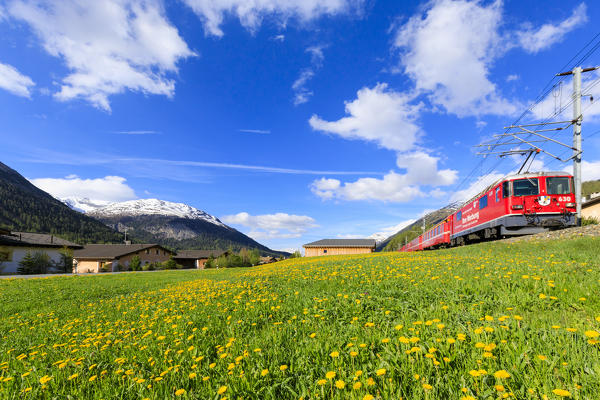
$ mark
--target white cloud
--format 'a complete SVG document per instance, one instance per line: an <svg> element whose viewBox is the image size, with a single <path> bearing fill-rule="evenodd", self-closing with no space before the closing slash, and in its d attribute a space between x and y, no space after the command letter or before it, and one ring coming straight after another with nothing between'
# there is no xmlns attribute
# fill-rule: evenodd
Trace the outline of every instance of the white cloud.
<svg viewBox="0 0 600 400"><path fill-rule="evenodd" d="M31 78L22 74L15 68L11 65L0 63L0 88L8 91L13 94L23 97L30 98L30 88L35 85ZM0 20L2 19L0 14Z"/></svg>
<svg viewBox="0 0 600 400"><path fill-rule="evenodd" d="M272 37L272 40L282 42L285 40L285 35L281 34L277 35L276 35Z"/></svg>
<svg viewBox="0 0 600 400"><path fill-rule="evenodd" d="M455 0L439 0L430 2L422 15L414 16L396 32L395 47L401 50L401 64L405 72L414 80L417 90L429 94L431 104L440 105L447 111L460 116L490 114L506 115L516 112L516 106L502 97L498 92L496 85L489 80L489 66L501 52L498 30L502 18L501 1L496 1L486 6L477 1Z"/></svg>
<svg viewBox="0 0 600 400"><path fill-rule="evenodd" d="M64 178L43 178L29 179L34 185L57 198L86 198L95 201L101 201L116 202L130 200L136 198L134 190L126 184L126 179L119 176L107 176L103 178L87 179L82 179L75 175L70 175Z"/></svg>
<svg viewBox="0 0 600 400"><path fill-rule="evenodd" d="M523 106L520 102L504 98L497 86L490 78L490 69L496 60L512 48L521 47L532 53L545 49L562 40L565 35L587 20L585 3L578 6L568 18L557 24L546 24L536 28L529 23L524 30L511 29L503 24L503 1L484 2L477 0L432 0L424 7L422 12L412 17L395 32L394 47L400 51L400 68L414 81L417 92L427 95L432 105L439 106L458 117L488 115L511 115ZM510 75L506 81L518 79L518 75Z"/></svg>
<svg viewBox="0 0 600 400"><path fill-rule="evenodd" d="M312 79L318 70L321 68L324 58L323 50L325 46L311 46L306 49L306 52L311 54L311 66L306 68L301 71L299 76L292 85L292 88L294 92L294 105L302 104L307 102L314 93L306 87L307 82Z"/></svg>
<svg viewBox="0 0 600 400"><path fill-rule="evenodd" d="M572 91L572 81L570 77L568 80L563 81L563 84L555 87L544 99L535 105L530 111L535 120L543 120L547 119L561 121L568 121L572 119L573 113L573 106L570 104ZM582 109L585 122L593 121L597 122L597 116L600 115L600 102L596 100L600 98L600 86L597 81L600 79L600 71L588 72L582 74L582 92L585 96L582 99ZM596 99L592 103L587 95L591 95Z"/></svg>
<svg viewBox="0 0 600 400"><path fill-rule="evenodd" d="M129 90L150 94L173 96L176 82L168 76L177 72L177 64L180 60L194 55L172 24L167 20L161 3L157 0L113 0L99 1L71 0L60 1L40 0L16 0L8 7L10 15L29 24L42 43L45 50L51 55L62 59L70 73L62 79L60 90L53 95L59 100L64 101L81 98L106 111L110 111L109 96Z"/></svg>
<svg viewBox="0 0 600 400"><path fill-rule="evenodd" d="M251 215L245 212L241 212L237 214L225 216L220 219L225 223L244 226L252 230L247 234L255 239L280 238L294 238L299 237L307 230L318 226L313 218L308 216L281 213L258 215Z"/></svg>
<svg viewBox="0 0 600 400"><path fill-rule="evenodd" d="M506 82L509 82L518 80L520 78L519 75L515 74L510 74L512 75L508 75L506 79Z"/></svg>
<svg viewBox="0 0 600 400"><path fill-rule="evenodd" d="M500 179L506 175L497 172L493 172L489 174L478 178L473 182L465 189L456 192L451 195L450 199L451 204L455 202L462 203L467 201L479 193L487 187L499 179Z"/></svg>
<svg viewBox="0 0 600 400"><path fill-rule="evenodd" d="M537 28L530 27L520 32L516 33L517 38L520 46L530 53L535 53L544 50L561 41L566 34L588 21L586 4L582 3L575 9L570 17L555 25L549 23Z"/></svg>
<svg viewBox="0 0 600 400"><path fill-rule="evenodd" d="M405 175L392 171L385 175L382 179L376 178L361 178L353 182L343 183L336 179L322 178L314 181L311 185L312 192L324 200L336 199L353 201L368 200L374 200L388 202L407 202L419 197L425 196L421 189L422 185L441 186L453 184L457 177L457 171L449 169L439 170L437 164L439 159L423 152L418 152L399 154L397 158L398 167L406 170Z"/></svg>
<svg viewBox="0 0 600 400"><path fill-rule="evenodd" d="M410 219L401 222L395 225L382 228L381 231L374 233L368 237L374 239L379 242L384 240L417 221L414 219Z"/></svg>
<svg viewBox="0 0 600 400"><path fill-rule="evenodd" d="M152 130L132 130L128 131L120 131L112 132L116 134L127 135L154 135L161 134L161 132Z"/></svg>
<svg viewBox="0 0 600 400"><path fill-rule="evenodd" d="M583 159L581 163L582 177L582 182L593 180L600 180L600 160L590 162ZM568 166L564 168L564 171L570 173L568 174L573 174L573 166Z"/></svg>
<svg viewBox="0 0 600 400"><path fill-rule="evenodd" d="M357 91L357 99L345 103L345 109L347 116L335 121L325 121L315 114L310 118L309 123L313 129L341 136L346 139L357 139L375 142L382 147L393 150L404 151L412 149L416 144L419 128L415 122L421 108L421 104L414 105L409 103L413 100L411 96L388 89L386 83L379 83L373 89L365 87Z"/></svg>
<svg viewBox="0 0 600 400"><path fill-rule="evenodd" d="M271 132L270 130L254 129L238 129L239 132L249 133L264 134L270 134Z"/></svg>
<svg viewBox="0 0 600 400"><path fill-rule="evenodd" d="M361 5L362 0L183 0L200 18L204 24L206 33L212 35L220 37L224 35L221 26L226 15L232 15L238 18L243 27L252 32L256 32L266 16L271 16L284 25L289 18L297 18L303 23L327 15L335 15L349 12L353 8Z"/></svg>

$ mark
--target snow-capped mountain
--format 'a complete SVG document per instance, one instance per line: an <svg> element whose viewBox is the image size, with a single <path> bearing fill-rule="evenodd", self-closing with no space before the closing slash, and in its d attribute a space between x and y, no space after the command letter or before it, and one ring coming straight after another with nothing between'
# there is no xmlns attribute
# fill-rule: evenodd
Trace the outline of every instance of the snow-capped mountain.
<svg viewBox="0 0 600 400"><path fill-rule="evenodd" d="M154 215L168 216L189 219L199 219L219 226L226 227L219 219L201 210L195 208L183 203L178 203L155 199L141 199L115 203L111 203L102 207L91 210L87 212L91 217L104 218L131 216Z"/></svg>
<svg viewBox="0 0 600 400"><path fill-rule="evenodd" d="M88 198L74 197L67 197L57 199L64 203L72 209L80 212L85 213L104 207L112 203L108 201L96 200L92 200Z"/></svg>

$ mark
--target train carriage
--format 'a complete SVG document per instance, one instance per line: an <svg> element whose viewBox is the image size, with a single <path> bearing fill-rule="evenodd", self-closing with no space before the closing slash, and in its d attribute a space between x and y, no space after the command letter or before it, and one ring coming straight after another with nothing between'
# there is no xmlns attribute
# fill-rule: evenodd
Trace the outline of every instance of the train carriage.
<svg viewBox="0 0 600 400"><path fill-rule="evenodd" d="M576 207L572 175L562 172L540 172L510 175L499 180L465 204L452 215L403 247L400 251L412 251L459 245L475 241L495 239L508 236L532 234L552 229L557 229L576 225Z"/></svg>

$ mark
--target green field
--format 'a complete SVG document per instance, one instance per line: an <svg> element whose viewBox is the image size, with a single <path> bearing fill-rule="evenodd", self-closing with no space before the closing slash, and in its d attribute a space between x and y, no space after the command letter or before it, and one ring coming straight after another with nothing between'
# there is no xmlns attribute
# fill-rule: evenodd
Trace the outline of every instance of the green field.
<svg viewBox="0 0 600 400"><path fill-rule="evenodd" d="M436 399L559 398L600 399L600 297L600 239L583 238L571 241L509 244L493 243L439 251L407 254L391 253L290 260L255 268L201 271L168 271L95 276L0 281L0 398L120 399L164 399L168 398L243 399Z"/></svg>

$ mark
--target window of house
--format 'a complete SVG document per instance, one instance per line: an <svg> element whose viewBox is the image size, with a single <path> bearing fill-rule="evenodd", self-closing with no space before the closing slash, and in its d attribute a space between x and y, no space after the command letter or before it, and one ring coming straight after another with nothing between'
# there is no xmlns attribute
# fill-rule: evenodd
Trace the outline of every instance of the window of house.
<svg viewBox="0 0 600 400"><path fill-rule="evenodd" d="M323 252L324 254L327 253L327 249L324 249Z"/></svg>
<svg viewBox="0 0 600 400"><path fill-rule="evenodd" d="M498 186L495 191L495 201L498 202L500 201L500 198L501 188L502 187Z"/></svg>
<svg viewBox="0 0 600 400"><path fill-rule="evenodd" d="M156 253L157 256L158 254L159 256L160 252L157 248Z"/></svg>
<svg viewBox="0 0 600 400"><path fill-rule="evenodd" d="M539 186L537 178L528 178L526 179L521 179L513 181L513 191L514 196L520 196L539 195Z"/></svg>
<svg viewBox="0 0 600 400"><path fill-rule="evenodd" d="M553 195L562 195L571 193L570 188L570 177L548 177L546 179L547 193Z"/></svg>
<svg viewBox="0 0 600 400"><path fill-rule="evenodd" d="M510 182L508 181L506 181L502 183L502 192L503 198L504 198L510 197Z"/></svg>
<svg viewBox="0 0 600 400"><path fill-rule="evenodd" d="M145 254L149 254L149 249L146 249L145 252Z"/></svg>

